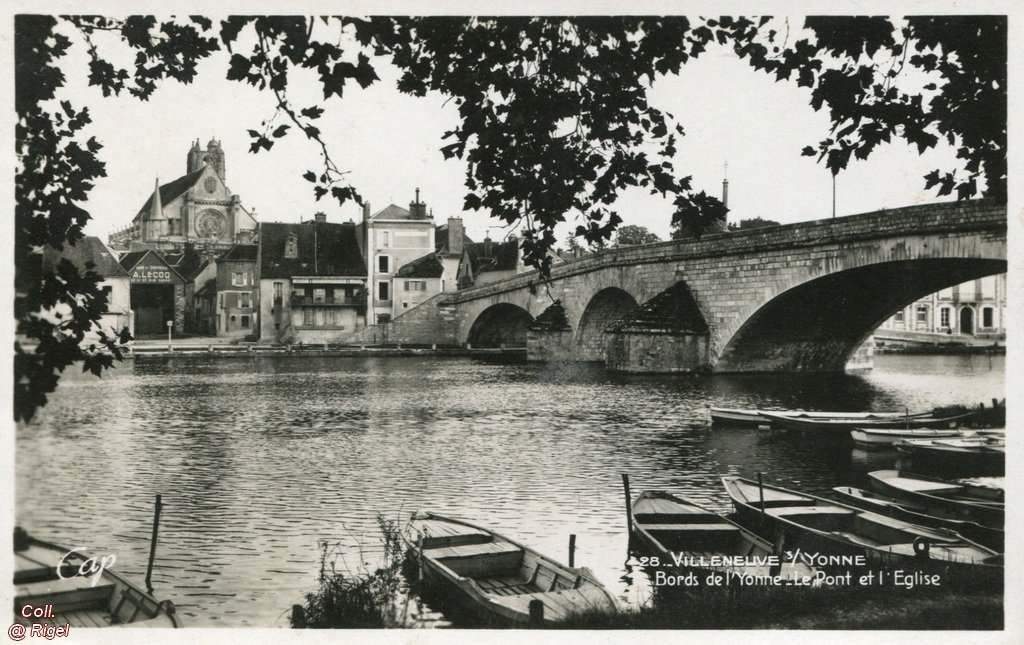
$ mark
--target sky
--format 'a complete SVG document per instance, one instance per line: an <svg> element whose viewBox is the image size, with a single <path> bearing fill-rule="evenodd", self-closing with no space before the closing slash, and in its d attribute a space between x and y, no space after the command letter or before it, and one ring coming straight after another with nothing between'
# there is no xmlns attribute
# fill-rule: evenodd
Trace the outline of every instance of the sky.
<svg viewBox="0 0 1024 645"><path fill-rule="evenodd" d="M278 141L272 151L250 154L248 131L275 114L270 94L224 78L229 54L220 52L203 62L191 86L166 81L147 103L127 96L103 99L98 88L87 87L84 48L78 46L64 67L69 80L63 96L90 106L93 122L89 130L105 146L100 155L107 165L107 177L98 179L85 207L94 217L85 230L104 239L112 230L127 225L152 192L155 176L164 184L186 173L186 152L197 137L203 146L212 138L220 139L226 154L226 184L261 221L297 222L323 210L331 221L359 220L360 210L354 203L341 207L328 198L316 202L302 172L319 166L318 148L296 132ZM683 66L680 74L657 80L650 92L651 103L672 113L687 132L677 148L676 168L693 177L693 187L719 197L728 162L730 222L759 216L788 224L832 216L832 176L823 165L799 153L829 134L828 116L809 107L809 91L754 70L725 48L713 48L702 57ZM381 81L364 90L352 83L343 96L324 101L317 86L303 78L293 79L289 92L296 106L320 104L326 111L319 124L337 162L376 212L391 203L407 207L417 188L439 224L451 217L462 217L470 237L503 237L509 231L482 212L463 212L465 163L442 158L442 133L457 123L456 107L437 94L417 99L394 90L397 72L381 58L376 63ZM939 200L932 191L924 192L923 174L948 164L954 150L943 144L922 156L901 141L880 147L867 161L854 161L836 180L836 214L840 216ZM642 225L667 240L672 210L670 202L638 188L623 193L616 205L625 223ZM559 226L558 239L562 245L575 223Z"/></svg>

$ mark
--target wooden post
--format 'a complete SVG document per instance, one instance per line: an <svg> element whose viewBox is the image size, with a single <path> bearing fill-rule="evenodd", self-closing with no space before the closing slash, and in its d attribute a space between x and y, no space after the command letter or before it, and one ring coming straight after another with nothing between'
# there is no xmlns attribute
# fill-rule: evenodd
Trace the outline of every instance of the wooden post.
<svg viewBox="0 0 1024 645"><path fill-rule="evenodd" d="M765 516L765 506L764 497L763 480L762 473L759 471L757 476L760 502L761 520L764 524Z"/></svg>
<svg viewBox="0 0 1024 645"><path fill-rule="evenodd" d="M157 542L159 519L162 506L162 499L160 494L156 494L155 510L151 538L151 545L145 580L148 592L152 593L153 589L151 583L151 575L154 561Z"/></svg>
<svg viewBox="0 0 1024 645"><path fill-rule="evenodd" d="M572 569L574 566L574 556L576 548L576 534L570 534L569 539L569 549L568 566Z"/></svg>
<svg viewBox="0 0 1024 645"><path fill-rule="evenodd" d="M632 519L631 498L628 474L622 473L622 478L624 489L626 507L627 525L627 531L630 536L632 535Z"/></svg>
<svg viewBox="0 0 1024 645"><path fill-rule="evenodd" d="M292 615L291 622L292 628L299 629L303 629L307 627L303 605L294 604L292 608Z"/></svg>
<svg viewBox="0 0 1024 645"><path fill-rule="evenodd" d="M539 627L543 624L544 612L544 603L539 599L532 599L529 603L529 621L531 625Z"/></svg>

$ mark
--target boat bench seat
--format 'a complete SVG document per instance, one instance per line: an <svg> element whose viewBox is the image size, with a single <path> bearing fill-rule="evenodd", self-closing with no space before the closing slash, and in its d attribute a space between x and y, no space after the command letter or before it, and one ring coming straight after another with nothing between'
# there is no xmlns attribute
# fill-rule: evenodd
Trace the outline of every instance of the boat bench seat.
<svg viewBox="0 0 1024 645"><path fill-rule="evenodd" d="M515 545L505 542L483 542L485 543L466 544L425 549L430 557L441 559L444 558L451 558L474 557L484 555L490 555L508 553L520 553L521 549Z"/></svg>
<svg viewBox="0 0 1024 645"><path fill-rule="evenodd" d="M730 524L687 524L665 523L637 523L638 527L648 531L670 531L703 532L712 532L716 533L735 532L740 529Z"/></svg>
<svg viewBox="0 0 1024 645"><path fill-rule="evenodd" d="M91 578L76 576L63 579L59 578L28 583L16 586L15 608L20 613L20 608L26 604L52 604L56 614L100 606L106 609L109 605L109 600L114 590L114 585L101 583L93 587Z"/></svg>

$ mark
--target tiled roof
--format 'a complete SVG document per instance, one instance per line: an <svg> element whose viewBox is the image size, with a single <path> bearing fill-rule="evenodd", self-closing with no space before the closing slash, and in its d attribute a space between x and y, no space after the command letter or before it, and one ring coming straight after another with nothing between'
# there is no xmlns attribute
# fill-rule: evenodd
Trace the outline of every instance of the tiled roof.
<svg viewBox="0 0 1024 645"><path fill-rule="evenodd" d="M219 259L244 261L245 260L257 260L258 246L255 244L235 244L221 255Z"/></svg>
<svg viewBox="0 0 1024 645"><path fill-rule="evenodd" d="M150 251L146 250L135 251L127 253L121 256L120 263L123 268L129 271Z"/></svg>
<svg viewBox="0 0 1024 645"><path fill-rule="evenodd" d="M186 246L184 251L179 253L166 253L163 257L168 264L173 267L188 281L193 280L205 267L209 263L191 246Z"/></svg>
<svg viewBox="0 0 1024 645"><path fill-rule="evenodd" d="M708 327L693 296L685 282L679 282L659 294L643 305L632 314L611 327L610 332L656 332L677 334L694 333L704 333L708 331Z"/></svg>
<svg viewBox="0 0 1024 645"><path fill-rule="evenodd" d="M165 206L185 192L196 184L203 172L204 167L192 173L182 176L169 183L159 186L161 203ZM150 192L150 196L134 218L135 220L144 219L150 210L153 196Z"/></svg>
<svg viewBox="0 0 1024 645"><path fill-rule="evenodd" d="M409 278L438 278L442 276L444 269L443 265L437 257L435 253L430 253L405 264L396 271L396 277Z"/></svg>
<svg viewBox="0 0 1024 645"><path fill-rule="evenodd" d="M349 223L319 223L308 221L301 224L279 223L262 223L260 231L260 279L277 278L288 278L294 276L330 276L361 277L367 274L365 261L359 248L356 225ZM297 242L297 258L285 258L285 246L290 235L295 235Z"/></svg>
<svg viewBox="0 0 1024 645"><path fill-rule="evenodd" d="M117 257L105 246L99 238L92 236L86 236L73 245L65 244L61 252L46 246L43 255L43 262L44 272L51 272L62 257L72 262L80 272L84 271L86 263L91 262L95 265L92 270L102 277L126 277L130 274L118 261Z"/></svg>
<svg viewBox="0 0 1024 645"><path fill-rule="evenodd" d="M503 242L495 242L488 240L478 243L466 243L466 248L469 254L474 274L495 271L516 270L518 258L518 240L513 239Z"/></svg>
<svg viewBox="0 0 1024 645"><path fill-rule="evenodd" d="M394 204L389 205L375 214L371 216L371 219L414 219L410 211Z"/></svg>
<svg viewBox="0 0 1024 645"><path fill-rule="evenodd" d="M435 227L435 250L438 252L446 252L449 247L449 227L447 223ZM470 244L474 242L464 233L463 236L463 244Z"/></svg>

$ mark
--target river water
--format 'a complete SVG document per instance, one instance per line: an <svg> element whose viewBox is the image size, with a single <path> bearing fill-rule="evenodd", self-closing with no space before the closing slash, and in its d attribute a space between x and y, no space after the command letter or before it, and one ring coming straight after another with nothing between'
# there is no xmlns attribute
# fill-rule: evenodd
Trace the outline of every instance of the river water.
<svg viewBox="0 0 1024 645"><path fill-rule="evenodd" d="M862 482L865 471L892 467L892 455L865 453L840 444L773 437L761 431L709 428L707 406L918 411L955 403L974 404L1003 396L1003 356L894 356L875 356L875 370L861 375L629 376L608 374L599 364L505 364L469 358L192 357L136 358L101 379L68 373L44 410L16 435L16 521L32 533L61 544L87 547L93 555L116 554L118 571L141 581L145 574L156 493L164 498L153 581L157 597L172 599L187 626L286 626L288 609L316 587L321 541L337 546L349 571L372 565L379 538L376 515L400 521L419 508L465 517L565 561L569 534L577 534L576 565L589 567L624 603L644 603L650 589L626 568L627 533L620 473L629 473L634 495L647 488L665 488L726 512L730 506L718 476L764 472L767 480L812 491Z"/></svg>

